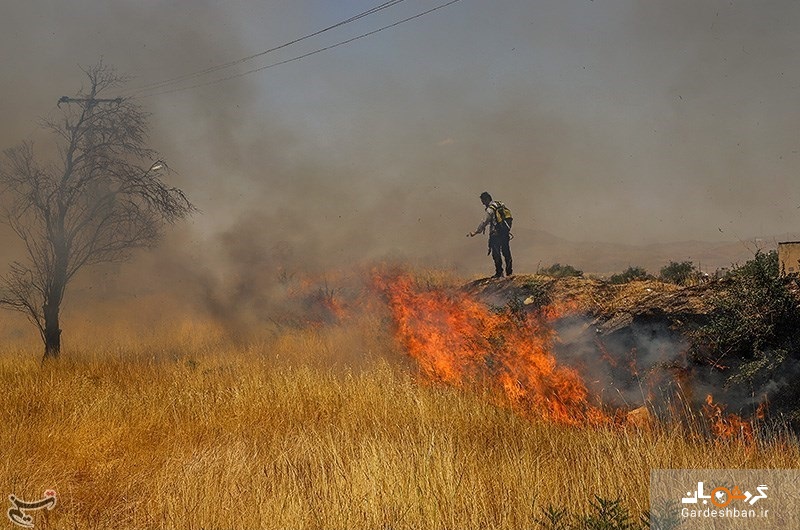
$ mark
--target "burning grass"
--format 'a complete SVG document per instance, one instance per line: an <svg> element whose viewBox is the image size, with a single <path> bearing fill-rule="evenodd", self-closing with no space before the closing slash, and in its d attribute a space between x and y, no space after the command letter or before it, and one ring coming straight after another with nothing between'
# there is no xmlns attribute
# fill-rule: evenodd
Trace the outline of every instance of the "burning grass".
<svg viewBox="0 0 800 530"><path fill-rule="evenodd" d="M774 431L768 437L709 397L703 410L687 411L688 422L659 425L645 406L621 416L597 401L577 371L559 364L551 351L557 339L550 324L554 319L584 306L569 296L528 316L513 307L495 310L474 300L449 277L432 274L423 277L377 275L375 279L384 302L362 292L348 300L325 295L314 299L328 308L323 317L298 327L291 322L231 340L231 326L195 316L161 331L152 325L146 334L108 326L109 337L98 337L91 322L70 321L71 347L60 361L40 368L34 342L0 350L0 443L6 456L0 464L0 491L34 499L49 487L59 492L58 507L36 515L38 528L490 528L534 528L549 506L585 514L592 498L619 499L632 515L647 510L649 470L653 468L795 468L800 466L800 448L794 436Z"/></svg>
<svg viewBox="0 0 800 530"><path fill-rule="evenodd" d="M591 349L577 342L566 349L586 350L572 355L574 364L581 365L583 374L596 378L603 372L610 376L598 392L593 395L578 370L565 364L554 353L557 337L553 321L587 311L586 301L571 295L578 291L574 286L558 285L558 293L546 296L547 304L526 306L530 299L520 303L518 293L524 294L528 279L472 284L472 290L451 289L421 284L411 274L378 274L373 281L386 298L394 319L397 337L425 380L458 387L486 388L496 403L505 404L524 416L579 427L614 425L654 428L664 421L688 424L696 436L704 432L720 440L739 439L746 442L754 441L754 424L732 413L723 414L724 405L714 404L710 398L700 406L694 406L687 398L695 385L686 369L676 373L650 360L646 374L640 371L636 345L612 354L600 337L593 337ZM615 404L603 402L601 394L606 387L613 389L625 384L625 379L636 380L639 404ZM476 297L473 291L477 287L514 292L505 306L492 309ZM664 293L652 294L659 286L642 282L645 287L614 287L617 296L625 299L663 297ZM665 340L657 349L661 359L677 360L687 347ZM656 343L655 330L649 330L647 342ZM584 292L596 291L598 286L592 283ZM757 419L764 419L761 405ZM667 297L674 297L668 286ZM682 384L681 394L674 392Z"/></svg>
<svg viewBox="0 0 800 530"><path fill-rule="evenodd" d="M421 289L409 274L387 279L376 277L377 286L385 293L397 327L397 334L409 355L416 361L425 377L434 381L457 386L482 384L496 390L518 411L526 415L570 425L598 425L608 420L601 410L589 402L587 388L575 370L558 365L551 352L555 336L552 328L545 321L562 315L566 308L549 306L534 318L517 318L508 310L492 312L488 307L462 292L451 292L441 289Z"/></svg>
<svg viewBox="0 0 800 530"><path fill-rule="evenodd" d="M52 512L37 512L37 528L463 528L531 528L548 504L584 513L592 497L620 498L634 514L647 509L650 468L792 468L800 465L800 448L788 437L755 444L706 443L690 438L678 427L656 431L602 427L581 428L519 415L487 394L491 389L421 384L397 359L396 347L380 315L369 315L332 327L296 330L256 346L238 347L224 341L215 327L189 326L182 336L145 346L125 345L70 352L56 364L40 368L35 357L18 350L1 352L0 439L5 458L0 463L0 490L35 499L46 487L58 490L59 504ZM349 358L332 371L331 359Z"/></svg>

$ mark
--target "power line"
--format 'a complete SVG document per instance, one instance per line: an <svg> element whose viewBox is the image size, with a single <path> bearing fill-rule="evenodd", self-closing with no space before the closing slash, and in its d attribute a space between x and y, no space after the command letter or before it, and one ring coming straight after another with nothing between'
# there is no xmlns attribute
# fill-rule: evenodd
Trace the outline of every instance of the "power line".
<svg viewBox="0 0 800 530"><path fill-rule="evenodd" d="M398 4L406 0L390 0L379 5L332 25L274 47L242 58L217 65L209 67L205 69L191 73L185 74L146 85L133 89L132 94L136 94L167 87L167 86L198 77L234 66L251 60L319 35L328 31L350 23Z"/></svg>
<svg viewBox="0 0 800 530"><path fill-rule="evenodd" d="M142 98L174 93L206 86L242 77L254 73L285 64L303 59L316 54L333 49L338 47L375 34L421 17L454 4L462 0L452 0L425 11L369 32L361 34L346 40L338 42L332 45L317 49L301 55L236 74L184 87L180 87L153 93L141 95Z"/></svg>

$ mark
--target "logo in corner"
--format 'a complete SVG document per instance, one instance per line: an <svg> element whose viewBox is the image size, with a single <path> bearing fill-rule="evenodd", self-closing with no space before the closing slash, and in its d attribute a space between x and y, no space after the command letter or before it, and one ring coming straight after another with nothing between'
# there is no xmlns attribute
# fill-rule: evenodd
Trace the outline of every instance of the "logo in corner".
<svg viewBox="0 0 800 530"><path fill-rule="evenodd" d="M34 528L33 517L25 512L40 510L44 508L50 510L55 507L57 500L55 491L51 489L44 492L44 497L38 501L28 502L18 498L14 495L9 495L9 500L13 506L7 510L7 515L10 521L16 525L26 528Z"/></svg>
<svg viewBox="0 0 800 530"><path fill-rule="evenodd" d="M687 496L681 499L682 506L681 513L682 518L732 518L737 519L768 518L770 509L759 502L768 498L767 492L770 488L765 484L758 485L755 489L755 494L736 485L730 487L724 486L710 487L701 480L694 491L687 492ZM758 502L759 510L754 509ZM694 507L686 505L695 505Z"/></svg>
<svg viewBox="0 0 800 530"><path fill-rule="evenodd" d="M688 492L686 497L682 498L682 504L696 504L700 501L706 505L709 499L713 505L718 508L725 508L734 500L739 500L752 506L758 501L767 498L766 490L769 489L767 485L760 485L756 488L757 494L753 494L748 491L742 492L738 486L734 486L733 488L719 487L712 489L709 495L704 494L705 485L704 482L698 482L697 489L693 492Z"/></svg>

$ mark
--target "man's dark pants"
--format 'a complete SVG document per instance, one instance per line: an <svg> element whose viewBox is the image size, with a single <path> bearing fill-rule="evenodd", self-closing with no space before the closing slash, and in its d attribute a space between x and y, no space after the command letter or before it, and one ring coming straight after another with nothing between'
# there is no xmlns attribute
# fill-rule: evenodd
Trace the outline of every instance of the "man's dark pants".
<svg viewBox="0 0 800 530"><path fill-rule="evenodd" d="M489 248L495 264L495 276L499 277L503 275L503 265L501 257L505 259L505 265L506 275L510 276L513 272L512 265L512 258L510 248L510 231L501 225L497 230L491 233L489 239Z"/></svg>

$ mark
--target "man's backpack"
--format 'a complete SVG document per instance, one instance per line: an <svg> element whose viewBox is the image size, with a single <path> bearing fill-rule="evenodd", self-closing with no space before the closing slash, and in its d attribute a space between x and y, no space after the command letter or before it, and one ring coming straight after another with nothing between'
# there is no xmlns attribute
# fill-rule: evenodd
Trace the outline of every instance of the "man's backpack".
<svg viewBox="0 0 800 530"><path fill-rule="evenodd" d="M505 225L510 231L513 220L513 217L510 209L501 202L499 201L493 201L489 206L494 210L495 220L495 225Z"/></svg>

